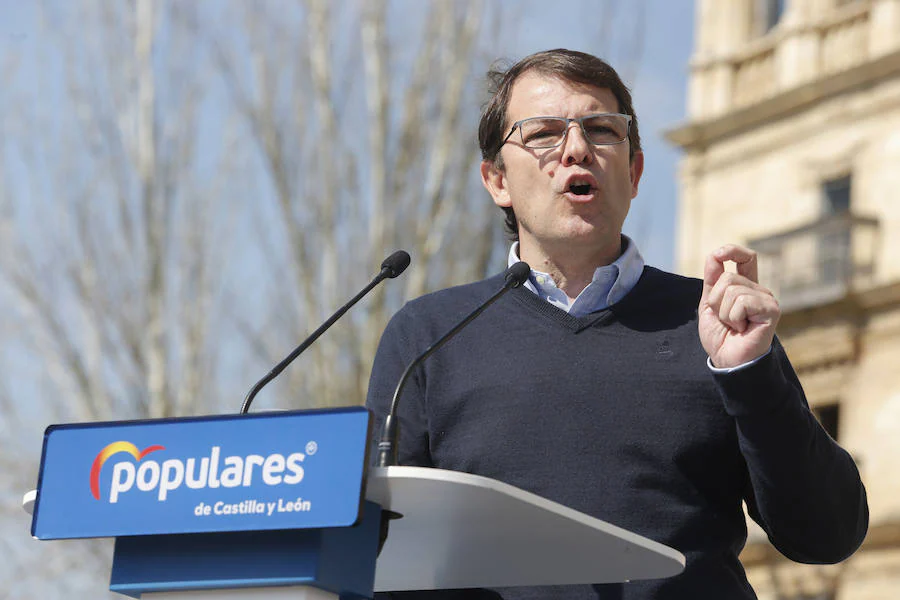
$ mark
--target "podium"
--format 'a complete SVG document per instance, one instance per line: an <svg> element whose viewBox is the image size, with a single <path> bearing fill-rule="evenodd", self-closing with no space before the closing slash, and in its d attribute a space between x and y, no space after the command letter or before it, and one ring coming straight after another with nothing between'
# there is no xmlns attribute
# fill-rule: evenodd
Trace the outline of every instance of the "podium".
<svg viewBox="0 0 900 600"><path fill-rule="evenodd" d="M160 600L250 599L285 600L371 597L374 591L389 591L601 583L668 577L682 572L685 557L671 548L502 482L471 474L419 467L366 468L370 431L368 411L359 408L49 427L45 437L38 489L25 495L24 507L34 514L31 534L40 539L116 537L110 589L133 597ZM389 533L380 555L377 550L382 511L391 513Z"/></svg>

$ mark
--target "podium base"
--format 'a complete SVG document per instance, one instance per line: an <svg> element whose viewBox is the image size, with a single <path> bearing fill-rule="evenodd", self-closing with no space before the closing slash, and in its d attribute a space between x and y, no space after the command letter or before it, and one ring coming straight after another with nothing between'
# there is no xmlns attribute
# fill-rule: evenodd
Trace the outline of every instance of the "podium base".
<svg viewBox="0 0 900 600"><path fill-rule="evenodd" d="M307 586L292 586L290 587L277 587L234 589L157 592L145 593L141 595L141 600L338 600L338 595L321 589Z"/></svg>
<svg viewBox="0 0 900 600"><path fill-rule="evenodd" d="M364 502L362 519L354 526L318 529L256 531L123 537L116 538L110 585L111 591L137 598L153 598L157 600L226 598L230 600L257 598L317 600L372 597L381 510L375 503Z"/></svg>

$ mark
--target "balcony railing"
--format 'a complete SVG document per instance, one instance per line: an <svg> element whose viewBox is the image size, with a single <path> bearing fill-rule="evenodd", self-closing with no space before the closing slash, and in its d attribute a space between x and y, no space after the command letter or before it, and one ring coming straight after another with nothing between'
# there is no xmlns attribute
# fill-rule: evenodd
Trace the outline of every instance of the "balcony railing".
<svg viewBox="0 0 900 600"><path fill-rule="evenodd" d="M870 14L865 5L860 5L856 11L844 12L841 18L822 24L818 30L820 53L819 69L824 74L829 74L841 71L862 63L868 58L868 53L871 23Z"/></svg>
<svg viewBox="0 0 900 600"><path fill-rule="evenodd" d="M772 289L784 310L796 310L842 299L855 290L870 285L875 275L879 227L879 221L874 218L843 213L829 216L804 226L774 235L750 241L750 246L758 252L763 283Z"/></svg>
<svg viewBox="0 0 900 600"><path fill-rule="evenodd" d="M729 108L739 108L753 104L811 80L834 74L864 63L871 58L869 51L873 26L870 2L860 2L851 4L830 12L805 27L784 31L774 30L763 37L752 40L733 56L728 59L731 69L731 88L729 92ZM801 36L815 47L814 57L807 55L799 59L796 52L779 52L794 36ZM797 64L797 61L808 61L815 60L813 65Z"/></svg>

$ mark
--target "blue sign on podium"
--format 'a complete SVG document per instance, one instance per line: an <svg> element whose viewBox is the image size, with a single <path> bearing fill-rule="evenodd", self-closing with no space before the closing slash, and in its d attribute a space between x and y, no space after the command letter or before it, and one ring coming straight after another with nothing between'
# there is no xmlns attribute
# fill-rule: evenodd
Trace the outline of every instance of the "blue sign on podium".
<svg viewBox="0 0 900 600"><path fill-rule="evenodd" d="M40 539L55 539L187 533L344 527L353 525L360 518L370 429L369 411L361 407L140 421L55 425L46 430L31 534Z"/></svg>

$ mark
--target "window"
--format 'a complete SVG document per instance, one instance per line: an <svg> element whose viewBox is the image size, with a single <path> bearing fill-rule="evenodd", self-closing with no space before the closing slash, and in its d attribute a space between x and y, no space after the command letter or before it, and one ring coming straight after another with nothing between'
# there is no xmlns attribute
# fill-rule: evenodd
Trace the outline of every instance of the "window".
<svg viewBox="0 0 900 600"><path fill-rule="evenodd" d="M747 29L750 39L765 35L775 27L781 19L785 10L787 0L743 0L742 4L744 8L746 17Z"/></svg>
<svg viewBox="0 0 900 600"><path fill-rule="evenodd" d="M822 218L831 222L823 228L818 238L818 261L819 271L818 276L821 283L845 285L849 284L852 271L852 240L849 216L851 204L852 178L848 175L822 183Z"/></svg>
<svg viewBox="0 0 900 600"><path fill-rule="evenodd" d="M777 25L783 15L785 7L785 0L758 0L759 19L760 27L762 33L767 33Z"/></svg>
<svg viewBox="0 0 900 600"><path fill-rule="evenodd" d="M852 181L851 176L848 175L840 178L824 182L822 185L823 207L823 212L827 215L841 214L849 212L850 208Z"/></svg>

